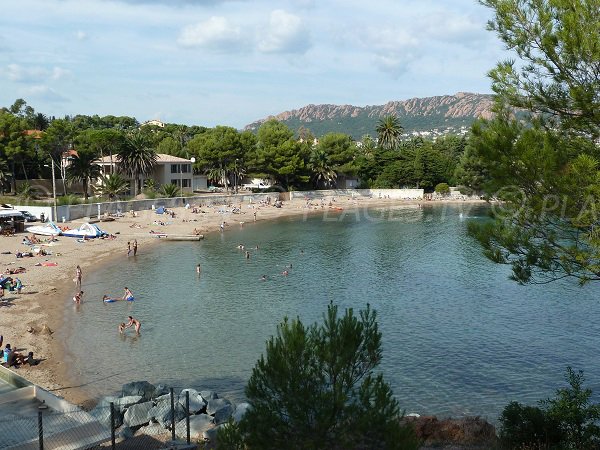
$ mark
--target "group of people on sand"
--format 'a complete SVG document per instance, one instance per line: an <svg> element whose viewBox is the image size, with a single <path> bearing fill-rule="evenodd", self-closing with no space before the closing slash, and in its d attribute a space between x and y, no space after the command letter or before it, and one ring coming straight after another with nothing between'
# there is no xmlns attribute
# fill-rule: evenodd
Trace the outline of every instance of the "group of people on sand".
<svg viewBox="0 0 600 450"><path fill-rule="evenodd" d="M38 365L40 361L34 358L34 355L32 351L28 352L27 357L12 348L10 343L7 343L2 350L3 341L3 337L4 336L0 335L0 364L8 368L12 367L17 368L21 365L30 364L28 365L33 366Z"/></svg>

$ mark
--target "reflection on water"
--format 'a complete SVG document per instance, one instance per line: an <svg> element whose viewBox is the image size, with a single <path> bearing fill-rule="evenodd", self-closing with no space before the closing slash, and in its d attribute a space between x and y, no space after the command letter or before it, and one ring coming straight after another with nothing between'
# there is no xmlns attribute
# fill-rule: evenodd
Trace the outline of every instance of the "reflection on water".
<svg viewBox="0 0 600 450"><path fill-rule="evenodd" d="M68 307L65 312L71 329L65 338L72 353L72 365L92 396L109 395L124 383L136 379L216 390L236 400L243 399L243 388L251 370L283 316L298 317L308 323L321 319L329 301L345 307L363 308L368 301L377 311L384 344L384 358L381 368L406 412L446 415L479 414L495 420L504 405L513 399L530 403L553 394L562 381L566 365L583 369L592 388L600 382L600 367L594 363L599 341L594 325L600 321L600 311L594 285L580 288L574 283L559 282L543 286L520 286L508 280L508 268L489 263L466 233L466 222L487 216L484 207L462 206L391 208L337 212L304 220L284 220L277 223L235 227L222 234L211 235L203 242L169 242L120 263L91 275L85 282L86 300L76 311ZM142 321L141 336L119 335L116 327L130 315ZM137 301L106 304L101 301L103 294L118 295L126 285L132 289ZM202 265L201 276L196 273L197 263ZM236 247L243 242L244 252Z"/></svg>

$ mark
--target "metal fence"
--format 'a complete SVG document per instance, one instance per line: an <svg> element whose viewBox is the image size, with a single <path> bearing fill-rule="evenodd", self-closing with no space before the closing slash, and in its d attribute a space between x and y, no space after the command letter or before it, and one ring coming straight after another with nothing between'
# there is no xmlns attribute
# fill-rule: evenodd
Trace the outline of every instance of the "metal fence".
<svg viewBox="0 0 600 450"><path fill-rule="evenodd" d="M32 398L29 406L11 414L3 415L0 421L0 449L23 450L68 450L91 449L148 450L170 448L195 448L202 444L201 448L210 447L205 432L209 433L213 444L216 436L217 418L207 414L206 404L202 405L194 398L190 401L190 391L185 391L177 396L172 387L168 394L141 402L139 398L127 397L117 398L109 402L102 401L97 407L88 412L78 409L66 412L60 412L49 409L43 404Z"/></svg>

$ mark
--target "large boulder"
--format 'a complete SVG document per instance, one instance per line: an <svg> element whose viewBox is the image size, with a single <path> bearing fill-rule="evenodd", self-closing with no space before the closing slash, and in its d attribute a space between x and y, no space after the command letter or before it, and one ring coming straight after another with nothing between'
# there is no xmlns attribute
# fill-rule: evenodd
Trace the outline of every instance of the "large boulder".
<svg viewBox="0 0 600 450"><path fill-rule="evenodd" d="M148 411L148 421L155 420L162 426L166 428L171 426L171 420L173 416L171 408L170 400L168 401L162 401L158 402L155 406ZM175 414L175 423L186 417L185 411L179 403L175 402L174 412Z"/></svg>
<svg viewBox="0 0 600 450"><path fill-rule="evenodd" d="M204 432L216 426L212 417L206 414L201 414L190 417L190 438L196 441L202 439ZM176 436L181 439L185 439L187 435L186 419L185 418L176 424Z"/></svg>
<svg viewBox="0 0 600 450"><path fill-rule="evenodd" d="M123 412L128 408L131 406L136 404L142 401L143 397L139 395L130 395L132 396L127 396L119 398L115 400L114 404L116 408Z"/></svg>
<svg viewBox="0 0 600 450"><path fill-rule="evenodd" d="M104 403L102 399L97 406L92 410L89 413L105 427L110 429L111 423L111 417L110 400L108 403ZM119 407L115 405L114 409L114 413L115 427L119 427L123 422L123 414Z"/></svg>
<svg viewBox="0 0 600 450"><path fill-rule="evenodd" d="M214 419L216 424L221 424L227 422L232 415L235 409L235 406L231 404L226 404L220 408L215 411L214 415Z"/></svg>
<svg viewBox="0 0 600 450"><path fill-rule="evenodd" d="M130 439L134 437L134 433L132 429L127 426L123 426L118 430L116 430L116 436L124 440Z"/></svg>
<svg viewBox="0 0 600 450"><path fill-rule="evenodd" d="M250 404L248 403L241 403L237 405L235 410L232 415L233 420L237 423L241 422L240 421L246 413L250 408Z"/></svg>
<svg viewBox="0 0 600 450"><path fill-rule="evenodd" d="M228 400L226 399L222 399L214 398L216 399L212 399L207 402L207 414L212 415L213 415L217 412L216 411L232 403Z"/></svg>
<svg viewBox="0 0 600 450"><path fill-rule="evenodd" d="M170 390L168 386L163 384L160 384L156 385L155 390L153 394L153 398L157 398L163 395L171 393L170 392Z"/></svg>
<svg viewBox="0 0 600 450"><path fill-rule="evenodd" d="M148 417L148 413L154 406L153 402L145 402L143 403L135 404L129 407L125 412L123 421L126 426L133 427L146 424L150 421Z"/></svg>
<svg viewBox="0 0 600 450"><path fill-rule="evenodd" d="M186 392L190 393L189 394L189 408L191 414L196 414L204 410L206 406L206 403L202 397L199 392L193 389L183 389L178 397L178 401L185 409L186 403Z"/></svg>
<svg viewBox="0 0 600 450"><path fill-rule="evenodd" d="M151 423L147 425L142 427L138 430L138 433L142 433L149 436L157 436L169 433L169 431L164 428L164 427L157 423Z"/></svg>
<svg viewBox="0 0 600 450"><path fill-rule="evenodd" d="M123 385L122 390L122 397L137 395L142 396L144 401L150 400L154 395L156 387L147 381L135 381Z"/></svg>
<svg viewBox="0 0 600 450"><path fill-rule="evenodd" d="M207 404L209 400L217 399L218 397L217 393L213 392L215 391L207 390L202 390L204 391L200 391L200 394L203 399Z"/></svg>

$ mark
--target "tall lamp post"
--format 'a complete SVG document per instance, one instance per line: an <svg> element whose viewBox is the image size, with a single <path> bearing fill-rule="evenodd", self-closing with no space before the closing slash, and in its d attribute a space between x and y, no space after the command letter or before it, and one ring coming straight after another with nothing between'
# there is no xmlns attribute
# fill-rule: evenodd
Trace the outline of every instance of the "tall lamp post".
<svg viewBox="0 0 600 450"><path fill-rule="evenodd" d="M193 181L194 179L193 170L193 165L196 161L195 157L191 157L190 159L191 165L191 170L190 174L191 178L191 189L193 195L194 189Z"/></svg>
<svg viewBox="0 0 600 450"><path fill-rule="evenodd" d="M238 160L236 157L234 167L234 193L237 194L237 164Z"/></svg>
<svg viewBox="0 0 600 450"><path fill-rule="evenodd" d="M57 211L57 202L56 191L55 168L54 160L51 156L51 163L52 179L53 201L53 220L56 221L58 220ZM49 167L46 163L44 167Z"/></svg>

